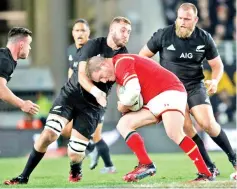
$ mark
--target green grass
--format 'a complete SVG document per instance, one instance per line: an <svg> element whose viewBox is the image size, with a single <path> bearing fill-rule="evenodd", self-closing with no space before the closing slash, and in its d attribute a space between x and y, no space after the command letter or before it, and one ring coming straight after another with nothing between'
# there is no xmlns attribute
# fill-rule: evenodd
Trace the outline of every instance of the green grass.
<svg viewBox="0 0 237 189"><path fill-rule="evenodd" d="M86 158L83 165L83 177L81 181L77 183L71 183L67 182L69 169L69 161L67 157L55 159L43 159L31 176L29 183L26 185L16 185L12 188L88 188L195 188L236 188L236 182L229 180L229 175L234 171L231 165L228 161L224 153L211 153L210 155L215 162L221 173L221 174L214 182L190 183L186 182L193 179L196 177L195 173L197 172L195 167L186 155L182 153L172 153L168 154L151 154L151 158L152 158L157 167L157 173L155 176L144 179L136 183L126 183L122 180L122 176L133 169L137 162L135 155L113 155L112 158L115 165L117 167L118 173L114 174L109 174L103 175L98 172L103 166L101 158L98 167L94 170L89 170L89 159ZM11 158L3 159L0 159L0 188L10 188L13 186L6 186L1 183L5 180L17 176L22 170L26 162L26 158Z"/></svg>

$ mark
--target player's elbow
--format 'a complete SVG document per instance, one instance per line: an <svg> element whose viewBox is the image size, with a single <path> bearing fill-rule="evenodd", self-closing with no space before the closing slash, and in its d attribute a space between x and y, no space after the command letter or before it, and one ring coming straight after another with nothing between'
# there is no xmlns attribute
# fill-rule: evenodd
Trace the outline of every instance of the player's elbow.
<svg viewBox="0 0 237 189"><path fill-rule="evenodd" d="M0 85L0 99L4 101L5 99L6 94L5 96L6 93L6 86L2 85Z"/></svg>

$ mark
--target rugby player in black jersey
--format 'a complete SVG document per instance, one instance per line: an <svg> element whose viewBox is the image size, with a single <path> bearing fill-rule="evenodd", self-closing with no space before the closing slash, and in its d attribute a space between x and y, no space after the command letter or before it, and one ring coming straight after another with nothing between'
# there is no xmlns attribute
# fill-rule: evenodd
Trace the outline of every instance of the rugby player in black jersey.
<svg viewBox="0 0 237 189"><path fill-rule="evenodd" d="M56 98L48 116L45 127L39 138L35 143L32 151L23 171L19 176L4 182L5 185L23 184L27 183L30 175L43 157L46 151L48 146L58 138L63 128L73 119L73 127L68 146L68 156L69 154L71 168L69 178L69 182L78 182L82 177L80 162L85 158L85 151L90 139L96 128L103 112L107 102L106 98L114 82L106 83L94 83L86 77L85 68L87 58L97 55L108 57L112 57L117 54L127 53L126 45L130 36L131 28L131 23L127 18L121 17L117 17L112 20L110 26L109 33L107 38L99 38L88 41L81 50L82 56L78 57L78 70L74 72L68 81L61 89L60 93Z"/></svg>
<svg viewBox="0 0 237 189"><path fill-rule="evenodd" d="M188 93L188 101L185 120L184 131L189 136L195 141L207 165L214 176L219 174L218 170L210 159L205 149L203 142L197 133L192 124L190 117L190 113L193 115L198 124L204 131L208 133L213 140L226 154L229 160L236 170L236 154L233 150L225 133L215 119L208 94L212 94L217 91L217 87L223 73L223 65L215 44L210 34L196 26L197 21L198 23L197 8L192 3L183 3L179 8L177 14L177 18L174 24L158 30L141 50L139 54L142 56L153 57L158 51L160 58L160 64L167 69L176 74L183 83ZM202 65L205 57L212 70L212 79L204 82L203 66Z"/></svg>
<svg viewBox="0 0 237 189"><path fill-rule="evenodd" d="M14 27L9 31L8 35L8 39L6 48L0 48L0 99L15 106L19 108L24 112L32 114L36 114L39 110L39 106L35 104L29 100L24 100L20 98L13 94L13 93L7 86L7 82L10 81L10 80L17 65L17 60L20 59L26 59L28 56L31 48L30 45L32 41L32 32L29 30L25 28L19 27Z"/></svg>
<svg viewBox="0 0 237 189"><path fill-rule="evenodd" d="M94 169L97 166L100 155L101 156L104 162L105 167L101 169L101 173L115 173L116 171L115 167L113 165L109 152L109 148L108 146L102 138L102 131L104 116L104 112L102 112L101 118L98 125L92 138L93 142L90 141L86 149L89 154L90 159L91 157L90 169ZM77 19L74 24L72 31L72 35L74 39L74 43L69 46L67 50L67 56L69 64L68 77L69 78L70 78L73 72L73 70L77 70L78 68L78 59L80 58L81 54L81 50L84 44L86 44L89 39L90 34L90 30L88 22L84 19ZM61 135L67 138L70 138L71 134L72 126L72 120L70 123L66 125L64 129L62 131Z"/></svg>

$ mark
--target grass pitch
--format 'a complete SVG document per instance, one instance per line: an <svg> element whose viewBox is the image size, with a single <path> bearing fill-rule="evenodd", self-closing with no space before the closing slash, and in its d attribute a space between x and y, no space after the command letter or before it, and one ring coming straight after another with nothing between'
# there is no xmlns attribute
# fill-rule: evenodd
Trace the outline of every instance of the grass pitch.
<svg viewBox="0 0 237 189"><path fill-rule="evenodd" d="M83 177L81 181L77 183L68 183L69 161L67 157L54 159L43 159L32 174L29 183L25 185L6 186L2 184L4 180L17 176L22 170L26 162L27 158L0 158L0 188L236 188L236 182L229 179L229 175L234 171L225 154L221 152L216 153L210 153L212 160L216 162L216 166L220 169L221 175L217 177L216 181L210 182L188 183L188 182L196 177L195 173L197 172L195 167L186 155L182 153L156 154L151 154L151 157L157 167L157 173L155 176L146 178L136 183L125 183L122 179L123 175L132 170L137 162L135 155L113 155L112 158L118 172L115 174L100 174L99 170L104 166L100 158L99 164L95 170L89 170L89 158L86 158L83 164Z"/></svg>

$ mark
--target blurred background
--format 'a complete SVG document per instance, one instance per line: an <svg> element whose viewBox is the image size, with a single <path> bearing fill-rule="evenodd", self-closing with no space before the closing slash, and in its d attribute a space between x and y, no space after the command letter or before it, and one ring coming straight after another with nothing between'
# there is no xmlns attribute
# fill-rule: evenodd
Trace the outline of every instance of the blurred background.
<svg viewBox="0 0 237 189"><path fill-rule="evenodd" d="M225 130L233 147L237 149L236 112L236 0L192 0L188 1L176 0L99 0L0 0L0 46L5 47L7 40L7 33L14 26L21 26L26 27L33 31L33 35L32 50L30 56L27 60L20 60L16 70L12 79L8 84L11 90L18 96L24 99L29 99L40 105L41 109L40 114L35 117L30 116L10 105L0 101L0 157L23 156L27 154L32 148L34 140L41 131L49 110L54 99L62 86L67 80L67 71L69 67L66 56L66 49L73 41L71 35L72 25L76 19L81 18L88 20L91 30L91 38L99 37L107 35L110 21L116 16L124 16L129 18L132 23L132 32L127 46L130 53L137 53L157 29L173 23L176 18L176 11L178 6L184 2L190 2L195 4L199 11L199 21L198 26L210 32L216 43L225 66L225 72L222 79L219 84L218 92L211 97L214 113L217 120ZM139 130L144 138L149 152L169 152L180 151L168 138L165 134L162 124L157 126L149 127ZM105 119L104 131L110 131L112 138L112 133L120 116L116 109L117 98L113 89L109 99L109 104ZM129 151L121 137L110 148L112 153L128 153ZM199 128L194 122L195 126L203 137L206 147L210 150L221 150ZM210 79L211 73L208 64L204 61L205 77ZM52 145L51 149L57 149L66 142L60 138L60 141ZM110 132L106 135L110 136Z"/></svg>

